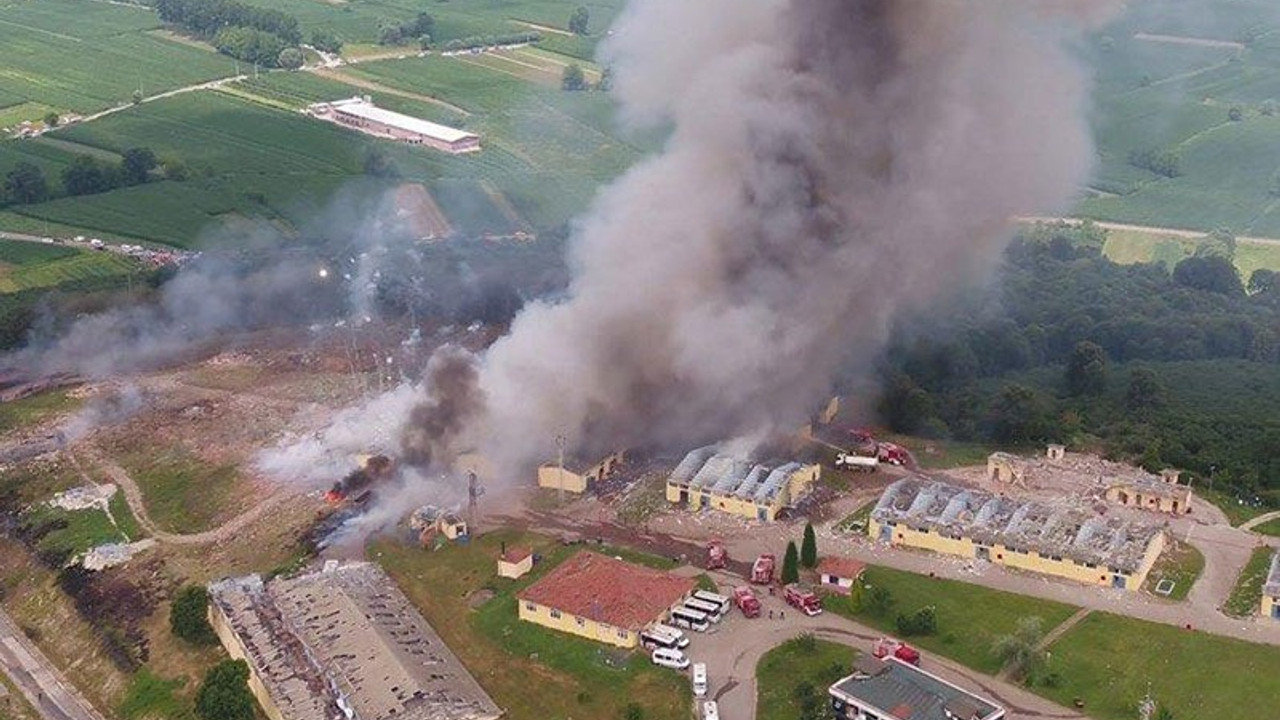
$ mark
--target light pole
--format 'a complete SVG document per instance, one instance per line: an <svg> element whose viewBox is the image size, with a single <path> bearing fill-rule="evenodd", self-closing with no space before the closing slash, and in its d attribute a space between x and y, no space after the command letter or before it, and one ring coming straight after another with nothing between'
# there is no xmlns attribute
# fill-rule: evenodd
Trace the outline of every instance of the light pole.
<svg viewBox="0 0 1280 720"><path fill-rule="evenodd" d="M564 459L564 454L566 442L566 437L562 434L557 434L555 439L558 449L558 504L563 506L564 498L564 476L565 472Z"/></svg>

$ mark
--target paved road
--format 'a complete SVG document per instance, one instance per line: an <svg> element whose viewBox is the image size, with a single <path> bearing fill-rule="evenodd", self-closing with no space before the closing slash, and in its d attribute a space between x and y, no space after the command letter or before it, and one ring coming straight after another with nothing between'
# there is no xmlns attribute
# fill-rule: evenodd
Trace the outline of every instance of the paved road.
<svg viewBox="0 0 1280 720"><path fill-rule="evenodd" d="M65 679L54 666L22 633L8 616L0 610L0 667L19 689L44 720L105 720Z"/></svg>
<svg viewBox="0 0 1280 720"><path fill-rule="evenodd" d="M870 652L871 643L883 634L837 615L825 613L816 617L805 617L793 612L780 598L767 596L762 598L764 609L760 618L749 620L734 610L708 634L693 633L688 653L694 662L705 662L708 668L709 698L716 699L721 717L752 720L756 717L756 667L762 656L776 645L803 633L811 633L820 638L848 645L861 651ZM1086 717L1077 711L1061 707L1008 682L972 671L944 658L926 654L921 665L924 669L960 686L994 700L1008 709L1010 720L1034 720L1049 719L1076 720ZM724 590L743 579L716 573L716 580ZM770 609L787 613L785 620L767 618Z"/></svg>

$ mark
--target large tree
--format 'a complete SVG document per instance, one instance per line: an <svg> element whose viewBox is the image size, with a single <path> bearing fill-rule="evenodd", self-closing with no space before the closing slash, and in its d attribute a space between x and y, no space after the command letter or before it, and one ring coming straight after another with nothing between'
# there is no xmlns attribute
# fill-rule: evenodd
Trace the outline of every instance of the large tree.
<svg viewBox="0 0 1280 720"><path fill-rule="evenodd" d="M803 534L803 538L800 553L800 562L803 567L811 569L816 567L818 560L818 553L816 543L816 535L813 527L811 523L806 523Z"/></svg>
<svg viewBox="0 0 1280 720"><path fill-rule="evenodd" d="M568 22L568 27L571 32L578 35L588 35L589 11L585 6L579 6L572 14Z"/></svg>
<svg viewBox="0 0 1280 720"><path fill-rule="evenodd" d="M251 720L255 717L254 699L248 687L249 668L243 660L224 660L209 670L196 694L196 711L202 720Z"/></svg>
<svg viewBox="0 0 1280 720"><path fill-rule="evenodd" d="M62 173L62 183L67 194L74 196L98 193L111 189L119 183L120 177L120 172L118 168L105 165L90 155L78 155L71 165L65 168Z"/></svg>
<svg viewBox="0 0 1280 720"><path fill-rule="evenodd" d="M1155 373L1149 369L1140 367L1133 370L1130 376L1125 398L1125 409L1136 417L1144 417L1152 411L1161 408L1164 404L1164 389Z"/></svg>
<svg viewBox="0 0 1280 720"><path fill-rule="evenodd" d="M588 85L582 68L576 64L570 64L563 70L562 81L562 89L569 91L580 91L588 89Z"/></svg>
<svg viewBox="0 0 1280 720"><path fill-rule="evenodd" d="M1049 409L1047 401L1041 394L1029 387L1016 383L1009 383L1004 386L991 409L991 435L996 442L1006 445L1025 445L1044 440L1047 434Z"/></svg>
<svg viewBox="0 0 1280 720"><path fill-rule="evenodd" d="M150 172L158 166L158 161L153 151L145 147L134 147L124 151L122 159L122 170L126 183L132 185L145 183L148 179Z"/></svg>
<svg viewBox="0 0 1280 720"><path fill-rule="evenodd" d="M1072 396L1096 396L1102 394L1106 387L1107 359L1105 351L1097 344L1087 341L1081 341L1075 345L1067 364L1065 379L1067 391Z"/></svg>
<svg viewBox="0 0 1280 720"><path fill-rule="evenodd" d="M790 541L785 552L781 574L781 581L784 585L799 582L799 564L798 551L794 541Z"/></svg>
<svg viewBox="0 0 1280 720"><path fill-rule="evenodd" d="M24 204L37 203L47 199L49 191L46 179L41 169L30 162L23 161L16 164L5 177L3 199L10 202Z"/></svg>
<svg viewBox="0 0 1280 720"><path fill-rule="evenodd" d="M216 637L207 617L209 599L205 588L200 586L189 586L182 589L173 600L170 612L170 627L173 634L191 643L202 645L212 644L216 641Z"/></svg>
<svg viewBox="0 0 1280 720"><path fill-rule="evenodd" d="M1012 633L998 637L993 645L993 652L1001 661L1005 670L1016 679L1023 680L1032 677L1042 669L1047 661L1047 653L1041 646L1044 636L1041 617L1024 617L1019 619Z"/></svg>
<svg viewBox="0 0 1280 720"><path fill-rule="evenodd" d="M1179 262L1174 269L1173 278L1176 283L1188 288L1231 296L1243 295L1244 291L1238 271L1230 259L1214 255L1209 256L1191 257Z"/></svg>

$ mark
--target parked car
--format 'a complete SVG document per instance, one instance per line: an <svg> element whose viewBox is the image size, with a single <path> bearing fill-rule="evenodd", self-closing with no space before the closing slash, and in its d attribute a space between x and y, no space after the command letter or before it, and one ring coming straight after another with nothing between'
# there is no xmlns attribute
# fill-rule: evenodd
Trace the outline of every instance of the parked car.
<svg viewBox="0 0 1280 720"><path fill-rule="evenodd" d="M676 649L664 648L659 648L654 650L651 656L652 662L660 666L680 670L687 668L690 664L689 658L682 652Z"/></svg>
<svg viewBox="0 0 1280 720"><path fill-rule="evenodd" d="M706 701L703 705L703 709L702 716L703 720L719 720L718 711L718 706L716 701Z"/></svg>

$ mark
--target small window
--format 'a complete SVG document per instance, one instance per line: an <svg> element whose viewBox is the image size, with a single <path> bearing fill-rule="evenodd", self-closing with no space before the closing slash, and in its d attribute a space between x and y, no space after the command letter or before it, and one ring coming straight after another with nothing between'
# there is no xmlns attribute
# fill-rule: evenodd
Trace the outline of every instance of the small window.
<svg viewBox="0 0 1280 720"><path fill-rule="evenodd" d="M626 639L629 637L629 632L624 629L617 630L617 635L619 638Z"/></svg>
<svg viewBox="0 0 1280 720"><path fill-rule="evenodd" d="M581 627L585 626L585 619L581 617L575 617L576 624Z"/></svg>
<svg viewBox="0 0 1280 720"><path fill-rule="evenodd" d="M526 610L533 612L536 612L537 607L535 603L530 602L526 602L525 605Z"/></svg>
<svg viewBox="0 0 1280 720"><path fill-rule="evenodd" d="M561 616L561 612L555 609L550 609L550 617L558 620Z"/></svg>

